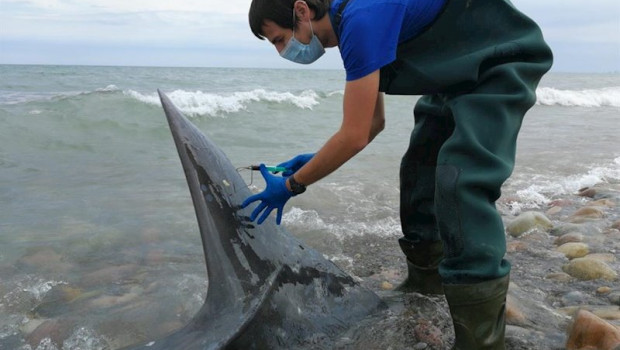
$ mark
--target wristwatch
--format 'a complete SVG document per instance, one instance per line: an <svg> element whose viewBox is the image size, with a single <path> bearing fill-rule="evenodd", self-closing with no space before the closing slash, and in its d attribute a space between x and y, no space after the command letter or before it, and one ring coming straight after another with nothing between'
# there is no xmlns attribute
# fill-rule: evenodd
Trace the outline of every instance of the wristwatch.
<svg viewBox="0 0 620 350"><path fill-rule="evenodd" d="M293 194L293 196L295 196L302 193L306 191L306 186L300 183L295 180L294 175L293 175L288 178L290 187Z"/></svg>

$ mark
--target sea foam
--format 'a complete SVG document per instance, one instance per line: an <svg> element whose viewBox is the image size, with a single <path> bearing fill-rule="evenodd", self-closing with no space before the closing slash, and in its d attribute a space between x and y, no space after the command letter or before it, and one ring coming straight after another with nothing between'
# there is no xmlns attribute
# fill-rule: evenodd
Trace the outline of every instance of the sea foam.
<svg viewBox="0 0 620 350"><path fill-rule="evenodd" d="M562 90L549 87L542 87L537 90L537 104L542 105L556 105L574 107L603 107L607 106L616 107L620 107L620 87L609 87L597 89L575 90Z"/></svg>
<svg viewBox="0 0 620 350"><path fill-rule="evenodd" d="M207 93L200 91L194 91L176 90L167 94L177 107L184 112L194 116L198 115L219 116L223 114L238 112L247 108L248 104L253 102L286 103L291 104L303 109L312 109L315 105L319 104L319 96L312 90L307 90L302 92L298 95L288 92L282 92L270 91L262 89L257 89L249 91L235 92L228 94L221 94ZM143 94L133 90L128 90L123 92L126 95L148 104L160 105L159 97L155 94Z"/></svg>

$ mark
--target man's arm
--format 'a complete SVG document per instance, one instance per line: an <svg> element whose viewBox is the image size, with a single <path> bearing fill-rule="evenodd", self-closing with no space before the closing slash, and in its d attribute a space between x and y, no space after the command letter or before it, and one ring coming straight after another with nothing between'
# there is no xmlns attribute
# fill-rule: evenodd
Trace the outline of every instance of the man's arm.
<svg viewBox="0 0 620 350"><path fill-rule="evenodd" d="M364 77L346 83L343 104L343 121L340 128L316 154L313 158L294 175L296 181L305 185L309 185L321 179L334 171L364 148L384 127L384 117L383 94L378 92L379 80L379 70ZM287 187L290 187L287 180Z"/></svg>

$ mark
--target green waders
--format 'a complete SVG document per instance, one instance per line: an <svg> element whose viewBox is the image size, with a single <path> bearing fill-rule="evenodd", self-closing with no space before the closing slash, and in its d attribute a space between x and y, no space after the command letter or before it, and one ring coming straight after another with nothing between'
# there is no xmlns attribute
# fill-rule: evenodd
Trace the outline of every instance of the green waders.
<svg viewBox="0 0 620 350"><path fill-rule="evenodd" d="M442 13L423 33L399 46L396 61L381 68L380 90L388 94L422 95L414 109L415 124L409 147L401 162L401 218L404 237L399 241L407 257L411 279L401 285L401 289L441 292L437 276L438 270L455 326L456 342L454 349L504 349L504 308L510 265L505 259L505 234L501 218L495 207L503 183L510 175L514 167L517 135L525 113L535 102L535 90L542 75L551 68L552 54L536 24L520 12L507 0L448 0Z"/></svg>

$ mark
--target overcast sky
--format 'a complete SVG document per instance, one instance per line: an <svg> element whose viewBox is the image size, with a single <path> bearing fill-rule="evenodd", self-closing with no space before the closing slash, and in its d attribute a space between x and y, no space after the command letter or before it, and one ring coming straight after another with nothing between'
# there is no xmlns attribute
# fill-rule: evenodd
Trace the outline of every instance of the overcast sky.
<svg viewBox="0 0 620 350"><path fill-rule="evenodd" d="M279 57L271 45L254 37L249 29L247 16L250 0L183 0L161 1L131 0L0 0L0 64L53 64L230 67L263 67L296 68L300 67ZM555 54L554 72L620 72L620 0L512 0L515 5L538 22ZM342 67L338 52L335 47L311 67L338 69Z"/></svg>

